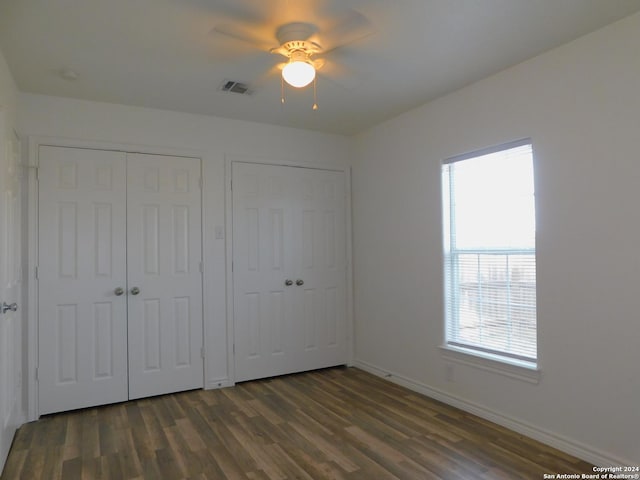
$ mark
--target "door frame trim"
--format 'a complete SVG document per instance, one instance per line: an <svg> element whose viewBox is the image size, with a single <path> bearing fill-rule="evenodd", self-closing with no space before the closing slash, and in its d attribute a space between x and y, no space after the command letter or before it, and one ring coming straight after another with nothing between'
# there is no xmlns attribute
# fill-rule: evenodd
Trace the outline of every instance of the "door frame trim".
<svg viewBox="0 0 640 480"><path fill-rule="evenodd" d="M351 167L332 164L307 163L285 159L277 159L268 157L234 154L225 154L225 220L226 242L226 304L227 326L227 371L231 384L235 384L234 319L234 282L232 266L233 258L233 219L232 168L233 163L248 163L264 165L285 166L325 171L343 172L345 183L345 231L346 253L346 299L347 349L347 366L353 366L355 355L354 322L353 283L352 236Z"/></svg>
<svg viewBox="0 0 640 480"><path fill-rule="evenodd" d="M39 296L36 272L38 265L38 241L39 237L38 226L38 187L37 172L39 165L39 146L48 146L86 149L183 157L200 159L201 165L201 177L204 183L206 164L206 152L192 149L142 145L46 136L33 135L27 137L27 203L26 208L28 217L27 234L27 271L23 273L23 280L26 279L27 303L27 363L25 376L27 387L28 407L27 422L39 419L37 368L38 364L38 300ZM203 299L203 365L204 371L202 388L206 388L207 370L206 346L207 324L206 320L214 307L207 300L204 289L207 284L207 273L209 269L205 268L202 277ZM206 211L205 192L201 188L201 200L202 230L201 235L202 261L204 266L206 257L205 252Z"/></svg>

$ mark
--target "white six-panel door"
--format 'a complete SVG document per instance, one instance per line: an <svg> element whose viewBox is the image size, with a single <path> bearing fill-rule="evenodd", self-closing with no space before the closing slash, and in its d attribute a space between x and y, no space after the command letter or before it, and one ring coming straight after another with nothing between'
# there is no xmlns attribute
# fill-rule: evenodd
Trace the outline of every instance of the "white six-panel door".
<svg viewBox="0 0 640 480"><path fill-rule="evenodd" d="M302 323L303 338L296 360L296 371L310 370L347 363L346 284L346 247L345 180L342 172L296 168L291 171L296 186L294 202L294 263L298 265L296 279L304 282L302 286L296 286L294 308L297 323Z"/></svg>
<svg viewBox="0 0 640 480"><path fill-rule="evenodd" d="M127 197L128 210L127 231L129 365L129 399L203 387L202 339L203 335L201 252L201 220L200 163L199 159L140 154L129 154Z"/></svg>
<svg viewBox="0 0 640 480"><path fill-rule="evenodd" d="M293 299L294 289L285 285L286 280L292 280L295 270L291 253L294 247L293 224L292 184L290 171L286 168L240 163L234 163L232 172L233 186L233 250L234 308L235 380L240 381L277 375L291 370L295 363L296 349L300 342L299 333L294 324Z"/></svg>
<svg viewBox="0 0 640 480"><path fill-rule="evenodd" d="M233 189L233 243L235 379L241 381L343 364L347 362L346 301L346 258L344 173L291 167L234 162L232 167Z"/></svg>
<svg viewBox="0 0 640 480"><path fill-rule="evenodd" d="M38 244L39 318L39 410L40 414L86 407L203 386L202 325L200 166L198 159L133 154L74 148L41 146L39 153L39 240Z"/></svg>
<svg viewBox="0 0 640 480"><path fill-rule="evenodd" d="M5 112L0 108L0 180L0 306L4 303L11 305L16 303L19 310L23 307L20 303L21 283L20 254L21 248L20 168L18 140L12 132L7 132L4 121ZM22 314L8 309L3 313L0 309L0 472L1 472L20 418L20 406L22 336L20 319Z"/></svg>
<svg viewBox="0 0 640 480"><path fill-rule="evenodd" d="M116 288L126 289L126 153L42 146L39 152L38 258L39 304L39 360L38 364L39 410L41 414L127 400L127 336L126 295L117 295Z"/></svg>

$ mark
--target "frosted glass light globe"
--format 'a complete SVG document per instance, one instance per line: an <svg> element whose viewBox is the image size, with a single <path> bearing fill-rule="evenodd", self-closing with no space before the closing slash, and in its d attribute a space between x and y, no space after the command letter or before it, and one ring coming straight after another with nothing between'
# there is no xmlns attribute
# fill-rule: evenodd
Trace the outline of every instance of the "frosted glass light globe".
<svg viewBox="0 0 640 480"><path fill-rule="evenodd" d="M309 63L305 61L293 61L285 66L282 71L283 79L290 85L296 88L301 88L307 86L314 80L316 73L314 67Z"/></svg>

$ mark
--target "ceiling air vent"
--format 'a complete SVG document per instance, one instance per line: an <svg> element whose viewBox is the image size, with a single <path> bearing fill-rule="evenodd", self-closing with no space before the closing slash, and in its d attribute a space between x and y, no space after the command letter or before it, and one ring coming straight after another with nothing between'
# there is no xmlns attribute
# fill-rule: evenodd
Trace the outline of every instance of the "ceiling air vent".
<svg viewBox="0 0 640 480"><path fill-rule="evenodd" d="M248 85L244 83L230 80L226 80L222 82L222 83L219 89L224 92L228 92L240 94L247 95L251 94L251 92Z"/></svg>

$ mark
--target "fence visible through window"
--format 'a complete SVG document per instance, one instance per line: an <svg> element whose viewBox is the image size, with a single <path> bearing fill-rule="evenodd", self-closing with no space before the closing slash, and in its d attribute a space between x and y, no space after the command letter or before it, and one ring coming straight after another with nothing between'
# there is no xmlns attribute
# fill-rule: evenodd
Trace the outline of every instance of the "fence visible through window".
<svg viewBox="0 0 640 480"><path fill-rule="evenodd" d="M457 324L452 326L456 340L453 344L473 345L490 353L506 353L518 358L533 360L536 356L536 290L535 269L531 269L535 262L535 251L464 251L453 253L451 259L457 266L456 291L459 296L458 300Z"/></svg>

